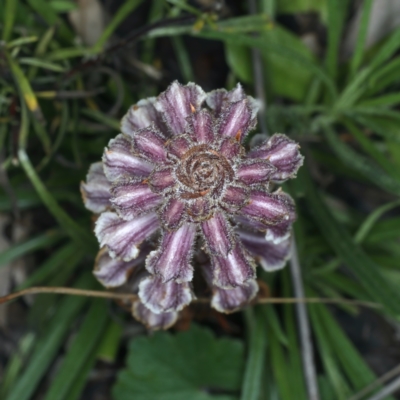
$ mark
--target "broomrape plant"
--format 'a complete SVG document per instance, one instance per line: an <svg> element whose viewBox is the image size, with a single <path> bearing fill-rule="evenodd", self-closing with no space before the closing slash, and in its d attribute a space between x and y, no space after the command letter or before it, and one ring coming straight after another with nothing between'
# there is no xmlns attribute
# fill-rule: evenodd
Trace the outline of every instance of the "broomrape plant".
<svg viewBox="0 0 400 400"><path fill-rule="evenodd" d="M101 247L93 273L105 287L114 288L128 283L138 297L132 308L133 315L151 329L169 328L177 320L179 312L195 298L194 271L199 270L212 293L211 306L220 312L229 313L241 309L257 295L256 264L268 272L282 268L290 255L290 231L296 216L293 198L279 189L275 191L275 184L294 177L303 161L298 144L282 134L276 134L247 153L242 142L256 125L259 103L245 94L240 84L230 91L221 89L206 93L195 83L182 85L175 81L158 97L141 100L128 111L121 123L121 134L110 141L101 161L91 165L86 182L80 186L86 208L99 215L95 227L95 233ZM154 250L154 239L159 235L159 246Z"/></svg>

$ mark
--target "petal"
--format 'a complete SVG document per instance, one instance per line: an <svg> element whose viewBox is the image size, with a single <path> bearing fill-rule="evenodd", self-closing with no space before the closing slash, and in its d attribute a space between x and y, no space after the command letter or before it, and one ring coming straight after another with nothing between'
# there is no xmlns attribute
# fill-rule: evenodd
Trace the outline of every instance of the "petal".
<svg viewBox="0 0 400 400"><path fill-rule="evenodd" d="M128 262L116 259L110 257L106 248L102 248L96 257L95 266L93 273L102 285L108 288L112 288L120 286L126 283L128 279L128 277L134 269L140 266L144 261L150 249L148 248L141 250L137 258Z"/></svg>
<svg viewBox="0 0 400 400"><path fill-rule="evenodd" d="M165 121L171 130L173 134L178 135L184 133L187 123L186 118L193 112L199 109L206 96L206 95L200 86L190 83L184 86L175 81L168 87L166 91L160 94L155 105L158 111L163 114Z"/></svg>
<svg viewBox="0 0 400 400"><path fill-rule="evenodd" d="M164 206L160 209L159 214L161 222L166 229L170 230L174 230L178 229L187 218L186 207L186 203L183 202L177 199L172 198L166 202Z"/></svg>
<svg viewBox="0 0 400 400"><path fill-rule="evenodd" d="M174 311L179 311L189 304L194 298L192 291L188 283L176 283L175 281L171 281L164 283L160 277L154 276L149 276L141 281L139 288L139 297L143 304L153 312L157 314Z"/></svg>
<svg viewBox="0 0 400 400"><path fill-rule="evenodd" d="M271 179L278 182L282 182L295 176L298 170L303 163L304 158L300 153L298 144L283 134L275 134L267 141L258 147L249 152L248 156L252 158L259 158L268 159L269 162L277 168L276 173L272 174Z"/></svg>
<svg viewBox="0 0 400 400"><path fill-rule="evenodd" d="M274 244L273 242L267 241L262 233L257 233L240 230L238 232L243 244L257 260L263 268L265 270L269 272L283 268L291 255L291 242L289 237L278 244Z"/></svg>
<svg viewBox="0 0 400 400"><path fill-rule="evenodd" d="M275 225L282 222L292 220L294 213L294 203L290 196L283 192L279 191L274 193L270 193L259 190L253 190L251 193L249 199L251 201L240 210L241 214L248 218L255 220L267 225Z"/></svg>
<svg viewBox="0 0 400 400"><path fill-rule="evenodd" d="M162 197L158 194L153 192L146 183L131 181L119 181L111 190L112 195L111 200L112 205L115 207L119 215L124 219L128 220L145 213L152 211L160 205L162 201Z"/></svg>
<svg viewBox="0 0 400 400"><path fill-rule="evenodd" d="M239 310L243 308L251 302L255 297L257 293L259 288L256 280L252 279L245 284L231 289L224 289L215 287L213 291L213 295L211 301L211 306L218 311L224 313L232 313Z"/></svg>
<svg viewBox="0 0 400 400"><path fill-rule="evenodd" d="M153 275L160 275L164 283L174 279L178 283L191 281L193 276L193 268L190 263L196 234L196 225L188 223L180 227L177 231L165 232L161 241L159 249L150 253L146 261L146 269Z"/></svg>
<svg viewBox="0 0 400 400"><path fill-rule="evenodd" d="M249 159L242 162L239 166L237 170L237 176L239 180L248 185L255 184L265 184L269 182L271 175L277 170L269 161L260 159Z"/></svg>
<svg viewBox="0 0 400 400"><path fill-rule="evenodd" d="M166 162L167 160L167 152L165 146L165 139L157 129L152 125L137 132L134 137L132 141L133 145L132 148L135 154L146 159L151 162L155 163Z"/></svg>
<svg viewBox="0 0 400 400"><path fill-rule="evenodd" d="M251 110L248 104L248 100L244 99L235 103L231 103L222 114L219 120L218 135L234 138L239 141L241 141L252 127L254 127L255 120L252 116Z"/></svg>
<svg viewBox="0 0 400 400"><path fill-rule="evenodd" d="M278 244L286 240L290 237L293 222L295 221L295 214L293 213L289 219L281 222L281 223L269 227L266 231L265 238L266 240L275 244Z"/></svg>
<svg viewBox="0 0 400 400"><path fill-rule="evenodd" d="M237 211L241 209L245 205L249 202L249 193L250 193L249 189L244 186L238 185L229 185L226 189L222 198L220 202L221 207L222 207L228 211Z"/></svg>
<svg viewBox="0 0 400 400"><path fill-rule="evenodd" d="M157 167L150 176L148 180L148 184L154 192L159 193L169 189L172 189L175 183L175 179L173 175L173 169L170 167Z"/></svg>
<svg viewBox="0 0 400 400"><path fill-rule="evenodd" d="M160 114L153 105L156 101L156 97L146 99L140 100L137 104L132 106L127 113L123 118L121 122L121 131L125 134L133 138L136 132L136 131L145 128L149 126L153 123L158 130L167 135L167 129Z"/></svg>
<svg viewBox="0 0 400 400"><path fill-rule="evenodd" d="M203 221L211 217L213 212L214 208L209 198L201 197L198 198L194 199L187 205L187 213L192 221L196 222Z"/></svg>
<svg viewBox="0 0 400 400"><path fill-rule="evenodd" d="M211 259L213 267L213 283L214 285L224 289L231 289L244 284L251 279L255 279L255 268L252 264L239 243L236 243L236 245L232 251L225 257L216 256L212 256Z"/></svg>
<svg viewBox="0 0 400 400"><path fill-rule="evenodd" d="M200 111L193 114L189 116L188 121L191 128L192 134L194 139L199 143L210 143L214 140L213 123L213 118L211 114L208 110L204 109Z"/></svg>
<svg viewBox="0 0 400 400"><path fill-rule="evenodd" d="M153 168L151 164L140 158L133 156L131 149L132 145L131 140L127 137L121 134L116 137L117 138L111 140L108 145L108 150L106 147L103 157L104 171L109 181L115 181L123 177L130 177L134 176L141 177L145 177L149 175Z"/></svg>
<svg viewBox="0 0 400 400"><path fill-rule="evenodd" d="M181 136L176 136L169 140L166 144L169 153L174 155L180 158L188 151L193 144L189 138L185 135L179 135Z"/></svg>
<svg viewBox="0 0 400 400"><path fill-rule="evenodd" d="M124 261L129 261L135 258L139 255L139 251L138 247L144 240L148 238L159 229L159 221L157 215L153 213L138 217L129 221L122 220L116 213L110 212L103 212L96 222L95 229L95 234L99 242L101 247L106 246L110 253L111 257L121 259Z"/></svg>
<svg viewBox="0 0 400 400"><path fill-rule="evenodd" d="M153 330L167 329L173 325L174 325L178 318L178 312L171 312L156 314L151 311L144 305L139 301L135 301L132 306L132 314L137 320L145 325L148 329Z"/></svg>
<svg viewBox="0 0 400 400"><path fill-rule="evenodd" d="M80 188L84 204L87 209L95 213L100 213L106 210L106 208L110 206L110 184L105 175L103 169L103 162L98 162L90 165L88 174L86 178L86 182L81 182Z"/></svg>
<svg viewBox="0 0 400 400"><path fill-rule="evenodd" d="M240 141L239 141L234 138L226 138L221 141L221 142L219 146L219 152L228 159L232 159L238 157L243 156L245 152L243 147L240 143Z"/></svg>
<svg viewBox="0 0 400 400"><path fill-rule="evenodd" d="M239 82L236 87L229 92L225 89L218 89L211 92L207 94L206 102L209 107L217 114L219 114L225 106L226 107L229 103L240 101L246 98L245 92Z"/></svg>
<svg viewBox="0 0 400 400"><path fill-rule="evenodd" d="M204 239L206 243L208 252L213 255L226 256L230 252L233 246L234 242L234 238L232 228L226 217L222 212L217 212L212 218L202 222L201 227L203 234Z"/></svg>

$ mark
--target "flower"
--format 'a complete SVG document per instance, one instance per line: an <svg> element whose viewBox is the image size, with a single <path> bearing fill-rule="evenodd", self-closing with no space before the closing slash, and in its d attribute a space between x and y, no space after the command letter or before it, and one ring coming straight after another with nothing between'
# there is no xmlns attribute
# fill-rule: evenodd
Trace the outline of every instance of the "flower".
<svg viewBox="0 0 400 400"><path fill-rule="evenodd" d="M192 282L195 270L199 269L212 293L211 306L222 312L233 312L248 304L257 294L256 263L269 272L282 268L290 255L290 231L295 218L294 203L290 196L280 190L272 191L273 185L294 177L303 160L296 143L283 134L276 134L246 154L243 142L250 131L255 128L258 103L244 92L240 84L230 91L222 89L207 93L193 83L184 85L174 82L159 97L142 100L131 108L122 120L120 134L109 142L101 162L93 164L81 189L86 208L99 215L95 227L95 232L101 248L93 274L107 287L116 287L126 283L130 274L135 276L133 288L140 298L133 306L133 315L153 329L167 327L174 323L180 311L195 298ZM195 258L203 250L208 256L206 262L200 262ZM159 239L158 247L152 250L150 245L158 235Z"/></svg>

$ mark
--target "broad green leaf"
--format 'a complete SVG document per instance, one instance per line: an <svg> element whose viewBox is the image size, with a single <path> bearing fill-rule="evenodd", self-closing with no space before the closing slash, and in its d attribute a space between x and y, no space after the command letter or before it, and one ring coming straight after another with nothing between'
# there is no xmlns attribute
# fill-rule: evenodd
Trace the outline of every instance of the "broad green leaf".
<svg viewBox="0 0 400 400"><path fill-rule="evenodd" d="M137 337L130 342L127 358L127 368L119 373L116 384L113 389L114 400L176 400L210 400L214 399L223 400L232 400L238 398L243 370L243 344L236 340L224 338L218 339L207 329L193 325L190 330L173 335L166 332L158 332L149 337Z"/></svg>
<svg viewBox="0 0 400 400"><path fill-rule="evenodd" d="M253 76L252 66L251 59L251 54L249 48L245 46L237 45L230 43L225 43L225 53L227 62L230 68L241 81L248 83L252 82Z"/></svg>

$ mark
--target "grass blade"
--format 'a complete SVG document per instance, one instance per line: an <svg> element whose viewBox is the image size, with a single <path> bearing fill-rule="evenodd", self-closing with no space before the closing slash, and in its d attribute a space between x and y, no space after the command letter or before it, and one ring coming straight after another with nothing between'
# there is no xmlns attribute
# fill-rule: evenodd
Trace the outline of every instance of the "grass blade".
<svg viewBox="0 0 400 400"><path fill-rule="evenodd" d="M9 40L11 36L17 9L19 1L17 0L6 0L5 3L4 10L3 27L3 31L2 38L5 42L9 41Z"/></svg>

